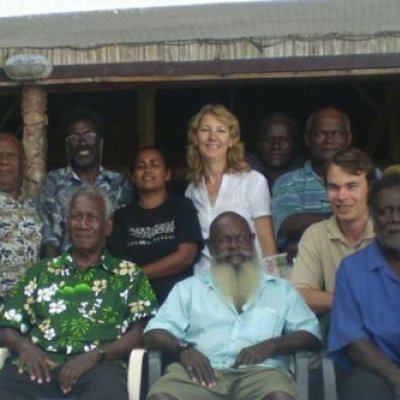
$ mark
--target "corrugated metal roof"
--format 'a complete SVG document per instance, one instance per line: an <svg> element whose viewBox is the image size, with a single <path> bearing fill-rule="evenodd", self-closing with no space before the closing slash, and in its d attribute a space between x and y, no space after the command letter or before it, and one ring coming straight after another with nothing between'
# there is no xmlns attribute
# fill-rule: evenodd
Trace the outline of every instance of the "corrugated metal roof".
<svg viewBox="0 0 400 400"><path fill-rule="evenodd" d="M358 37L388 32L400 35L400 0L310 0L284 1L256 1L251 3L215 4L150 8L135 8L110 11L97 11L0 18L0 47L74 47L83 48L100 46L105 44L146 43L172 41L227 40L227 39L261 37L266 38L275 38L295 36L319 36L340 34Z"/></svg>

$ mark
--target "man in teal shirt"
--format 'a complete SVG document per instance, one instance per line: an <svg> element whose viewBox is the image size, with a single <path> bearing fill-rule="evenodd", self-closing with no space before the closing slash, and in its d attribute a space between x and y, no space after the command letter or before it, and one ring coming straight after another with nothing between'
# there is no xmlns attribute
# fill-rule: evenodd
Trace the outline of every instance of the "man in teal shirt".
<svg viewBox="0 0 400 400"><path fill-rule="evenodd" d="M152 348L160 348L177 361L169 366L164 376L150 389L149 400L182 400L191 398L200 399L274 399L278 392L281 400L295 399L295 388L288 371L287 354L300 349L317 350L320 344L317 319L298 294L285 280L267 275L263 272L254 255L253 235L245 219L233 212L226 212L218 216L210 226L210 250L213 257L210 274L194 276L177 284L157 314L146 327L145 343Z"/></svg>
<svg viewBox="0 0 400 400"><path fill-rule="evenodd" d="M298 242L306 228L315 223L330 217L332 213L332 209L327 199L324 178L328 163L337 152L350 146L352 139L350 121L347 115L340 110L330 107L326 107L312 113L307 120L306 131L304 136L305 144L310 153L310 159L300 168L281 175L275 183L273 190L272 205L272 214L278 247L287 252L290 259L296 256Z"/></svg>
<svg viewBox="0 0 400 400"><path fill-rule="evenodd" d="M112 207L110 201L96 188L83 188L74 193L68 206L68 228L72 243L72 250L56 258L43 260L28 270L10 294L0 317L4 345L12 352L12 356L0 374L0 398L18 400L39 398L43 399L73 397L78 400L127 400L126 369L122 362L133 348L140 345L145 320L154 314L156 306L155 297L147 280L139 267L132 263L115 259L103 250L106 239L112 228Z"/></svg>

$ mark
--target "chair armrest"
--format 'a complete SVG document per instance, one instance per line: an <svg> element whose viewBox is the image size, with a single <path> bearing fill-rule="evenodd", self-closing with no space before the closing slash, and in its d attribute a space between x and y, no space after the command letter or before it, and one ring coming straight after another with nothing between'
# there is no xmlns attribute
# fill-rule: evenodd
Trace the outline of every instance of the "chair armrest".
<svg viewBox="0 0 400 400"><path fill-rule="evenodd" d="M325 354L323 354L322 359L322 372L323 376L324 394L324 400L337 400L336 378L334 365L332 360Z"/></svg>
<svg viewBox="0 0 400 400"><path fill-rule="evenodd" d="M297 351L294 355L295 375L295 379L298 392L298 400L308 400L309 388L309 356L308 352L304 351Z"/></svg>
<svg viewBox="0 0 400 400"><path fill-rule="evenodd" d="M3 368L4 363L6 359L9 355L10 354L7 348L2 347L1 349L0 347L0 369Z"/></svg>
<svg viewBox="0 0 400 400"><path fill-rule="evenodd" d="M162 371L162 354L160 350L150 349L152 350L148 350L148 384L149 388L161 377Z"/></svg>
<svg viewBox="0 0 400 400"><path fill-rule="evenodd" d="M133 349L130 354L128 370L128 388L129 400L140 400L140 396L142 384L142 374L143 364L145 361L146 349Z"/></svg>
<svg viewBox="0 0 400 400"><path fill-rule="evenodd" d="M152 386L154 382L160 378L162 369L162 360L161 351L157 350L135 349L130 353L128 372L128 386L129 400L139 400L143 392Z"/></svg>

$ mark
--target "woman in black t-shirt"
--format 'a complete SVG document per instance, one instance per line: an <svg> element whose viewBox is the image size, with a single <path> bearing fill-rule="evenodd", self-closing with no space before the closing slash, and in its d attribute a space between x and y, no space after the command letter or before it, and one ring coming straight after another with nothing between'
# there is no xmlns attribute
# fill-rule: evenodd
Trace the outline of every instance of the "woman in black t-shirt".
<svg viewBox="0 0 400 400"><path fill-rule="evenodd" d="M166 185L171 177L171 171L162 152L155 147L147 147L140 150L136 156L131 177L137 191L137 201L115 212L113 232L108 244L109 249L115 256L135 262L142 267L144 272L150 280L160 305L164 300L175 283L192 274L192 266L202 245L202 237L196 210L190 200L182 196L173 196L168 194Z"/></svg>

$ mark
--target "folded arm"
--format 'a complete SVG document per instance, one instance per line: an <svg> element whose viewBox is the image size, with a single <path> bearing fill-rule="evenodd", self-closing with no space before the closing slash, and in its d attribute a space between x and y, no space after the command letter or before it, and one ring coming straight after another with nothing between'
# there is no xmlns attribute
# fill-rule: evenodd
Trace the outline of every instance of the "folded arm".
<svg viewBox="0 0 400 400"><path fill-rule="evenodd" d="M143 270L146 276L151 279L158 278L175 274L182 272L191 265L194 261L198 251L199 245L196 243L182 243L177 246L175 251L151 263L149 263L143 266Z"/></svg>

